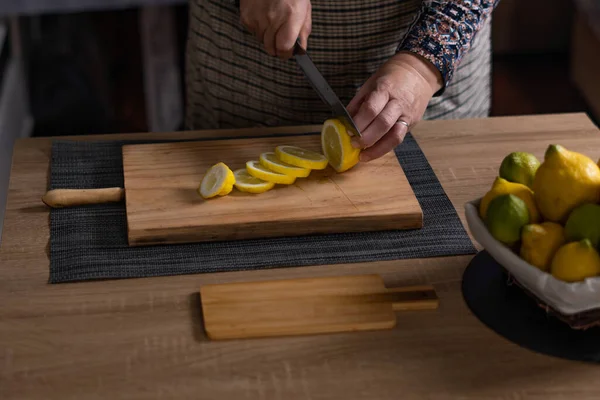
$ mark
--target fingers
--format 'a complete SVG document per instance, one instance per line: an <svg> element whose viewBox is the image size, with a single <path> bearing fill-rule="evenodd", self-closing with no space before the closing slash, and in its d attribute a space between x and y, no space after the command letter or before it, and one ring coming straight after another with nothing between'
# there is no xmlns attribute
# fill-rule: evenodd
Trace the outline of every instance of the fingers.
<svg viewBox="0 0 600 400"><path fill-rule="evenodd" d="M391 151L403 141L408 129L403 123L395 123L392 127L375 145L361 152L360 157L360 162L365 162L376 159L386 154Z"/></svg>
<svg viewBox="0 0 600 400"><path fill-rule="evenodd" d="M312 29L312 8L309 0L292 0L262 1L240 0L240 16L241 22L249 32L255 35L263 44L267 53L273 56L278 56L283 59L289 59L293 54L293 50L297 40L300 39L301 46L306 49L309 35Z"/></svg>
<svg viewBox="0 0 600 400"><path fill-rule="evenodd" d="M263 36L258 36L259 40L263 39L262 40L265 49L268 54L272 56L276 56L277 54L275 43L277 30L280 28L276 25L269 25L265 31Z"/></svg>
<svg viewBox="0 0 600 400"><path fill-rule="evenodd" d="M293 54L293 49L297 40L300 35L301 31L304 27L306 19L306 15L303 13L294 13L281 27L277 32L275 38L275 45L277 56L283 59L289 59Z"/></svg>
<svg viewBox="0 0 600 400"><path fill-rule="evenodd" d="M361 131L362 137L360 140L360 144L365 147L371 147L385 135L395 124L403 111L400 102L395 99L391 99L385 106L383 109L370 124L367 128Z"/></svg>
<svg viewBox="0 0 600 400"><path fill-rule="evenodd" d="M258 30L259 26L259 21L255 18L248 0L240 0L240 21L243 26L248 30L248 32L256 36L260 41L264 34L264 28L259 34Z"/></svg>
<svg viewBox="0 0 600 400"><path fill-rule="evenodd" d="M346 107L349 114L354 118L358 112L367 94L371 92L371 80L369 80L360 88L358 92Z"/></svg>

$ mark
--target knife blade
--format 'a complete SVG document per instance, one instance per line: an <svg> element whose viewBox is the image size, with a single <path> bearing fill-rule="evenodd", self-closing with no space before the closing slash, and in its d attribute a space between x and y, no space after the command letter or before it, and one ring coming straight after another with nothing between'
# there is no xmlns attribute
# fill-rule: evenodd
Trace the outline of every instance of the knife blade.
<svg viewBox="0 0 600 400"><path fill-rule="evenodd" d="M345 107L315 65L305 49L301 47L299 40L296 41L293 55L298 65L313 88L319 95L324 103L328 105L332 113L333 117L339 119L345 126L348 132L352 136L356 136L361 137L361 133L350 116Z"/></svg>

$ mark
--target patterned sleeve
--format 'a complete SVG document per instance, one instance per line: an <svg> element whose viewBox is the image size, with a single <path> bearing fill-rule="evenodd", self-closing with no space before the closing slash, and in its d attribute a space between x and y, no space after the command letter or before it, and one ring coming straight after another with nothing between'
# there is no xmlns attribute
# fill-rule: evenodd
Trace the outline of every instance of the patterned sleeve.
<svg viewBox="0 0 600 400"><path fill-rule="evenodd" d="M476 34L481 28L497 5L501 0L425 0L420 12L405 38L399 46L398 51L406 51L415 53L425 58L434 64L442 74L443 86L434 96L442 94L452 78L454 70L463 57L467 53Z"/></svg>

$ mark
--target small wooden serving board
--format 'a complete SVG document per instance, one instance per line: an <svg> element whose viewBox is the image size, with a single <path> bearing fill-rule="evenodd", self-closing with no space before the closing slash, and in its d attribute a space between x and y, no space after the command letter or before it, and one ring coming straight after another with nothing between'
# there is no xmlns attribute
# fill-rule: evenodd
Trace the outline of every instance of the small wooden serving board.
<svg viewBox="0 0 600 400"><path fill-rule="evenodd" d="M294 136L188 142L132 145L123 146L124 176L129 245L144 245L229 240L314 234L422 228L422 210L395 155L390 153L379 159L368 163L362 163L339 175L330 167L322 171L312 171L309 177L297 179L294 185L278 185L270 191L260 194L243 193L236 189L227 196L204 200L198 195L197 188L208 168L219 162L224 162L233 170L245 167L247 160L258 160L261 153L274 150L277 145L290 144L321 152L319 135Z"/></svg>
<svg viewBox="0 0 600 400"><path fill-rule="evenodd" d="M393 328L396 324L395 311L408 310L428 310L438 308L439 301L432 286L419 286L387 289L379 275L361 275L356 276L329 277L206 285L200 288L200 294L205 330L209 338L216 340L276 336L280 336L388 329Z"/></svg>

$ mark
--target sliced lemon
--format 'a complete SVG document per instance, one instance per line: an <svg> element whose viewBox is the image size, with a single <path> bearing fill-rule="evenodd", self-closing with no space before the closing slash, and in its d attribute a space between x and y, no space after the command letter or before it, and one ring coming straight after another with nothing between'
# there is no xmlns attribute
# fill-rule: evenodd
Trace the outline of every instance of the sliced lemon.
<svg viewBox="0 0 600 400"><path fill-rule="evenodd" d="M200 184L198 190L199 193L203 198L208 199L217 196L224 196L229 194L232 190L235 183L235 177L233 173L226 164L221 162L214 165L207 171Z"/></svg>
<svg viewBox="0 0 600 400"><path fill-rule="evenodd" d="M321 170L326 168L328 164L327 158L322 154L295 146L287 145L276 146L275 153L280 160L286 163L302 168L318 170Z"/></svg>
<svg viewBox="0 0 600 400"><path fill-rule="evenodd" d="M252 176L265 181L280 184L294 184L296 177L291 176L272 171L262 166L258 160L253 160L246 163L246 169L248 173Z"/></svg>
<svg viewBox="0 0 600 400"><path fill-rule="evenodd" d="M351 141L351 137L348 133L344 125L338 119L329 119L324 122L321 133L321 139L322 149L331 166L339 173L349 170L359 162L360 149L352 148Z"/></svg>
<svg viewBox="0 0 600 400"><path fill-rule="evenodd" d="M308 176L310 174L311 170L307 168L303 168L295 166L291 164L286 163L280 160L274 152L265 152L260 155L259 161L261 165L270 170L283 174L291 176L303 178Z"/></svg>
<svg viewBox="0 0 600 400"><path fill-rule="evenodd" d="M236 178L235 186L239 191L257 194L266 192L274 187L275 183L262 180L253 176L248 173L246 169L239 169L234 172L235 180Z"/></svg>

